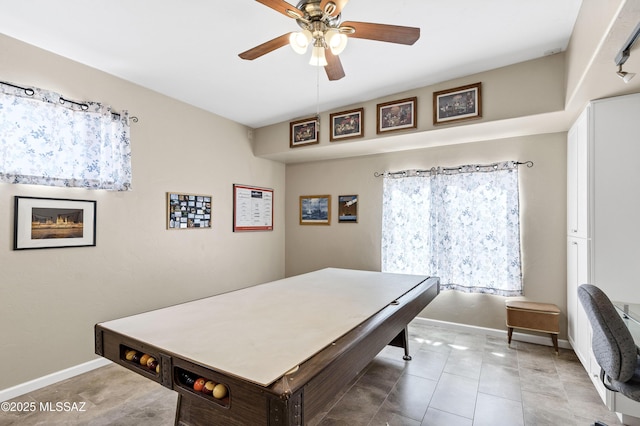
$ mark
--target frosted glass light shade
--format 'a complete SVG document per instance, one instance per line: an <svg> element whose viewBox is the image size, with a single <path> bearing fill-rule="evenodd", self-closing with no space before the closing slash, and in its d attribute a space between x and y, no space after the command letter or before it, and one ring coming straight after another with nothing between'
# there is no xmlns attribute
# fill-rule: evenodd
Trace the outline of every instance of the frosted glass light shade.
<svg viewBox="0 0 640 426"><path fill-rule="evenodd" d="M327 64L324 48L323 46L314 46L312 52L312 53L309 64L315 66L326 66Z"/></svg>
<svg viewBox="0 0 640 426"><path fill-rule="evenodd" d="M329 48L334 55L338 55L343 52L347 44L348 37L344 34L340 33L337 29L331 29L326 32L325 39Z"/></svg>
<svg viewBox="0 0 640 426"><path fill-rule="evenodd" d="M292 32L289 37L289 43L292 48L296 53L300 54L304 54L306 51L308 46L312 39L312 35L310 31L305 30L298 32Z"/></svg>

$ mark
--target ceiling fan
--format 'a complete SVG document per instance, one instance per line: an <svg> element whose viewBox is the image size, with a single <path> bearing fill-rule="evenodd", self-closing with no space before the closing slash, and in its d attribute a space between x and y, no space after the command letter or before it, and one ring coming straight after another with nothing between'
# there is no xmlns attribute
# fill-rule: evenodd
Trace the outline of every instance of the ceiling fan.
<svg viewBox="0 0 640 426"><path fill-rule="evenodd" d="M239 54L240 58L248 60L253 60L288 44L298 53L304 54L309 44L313 47L310 65L324 66L329 80L339 80L345 76L341 62L338 56L346 45L348 37L365 39L409 45L414 44L420 37L420 28L351 21L341 23L341 13L348 0L301 0L296 7L283 0L255 0L295 20L303 31L287 33L266 42Z"/></svg>

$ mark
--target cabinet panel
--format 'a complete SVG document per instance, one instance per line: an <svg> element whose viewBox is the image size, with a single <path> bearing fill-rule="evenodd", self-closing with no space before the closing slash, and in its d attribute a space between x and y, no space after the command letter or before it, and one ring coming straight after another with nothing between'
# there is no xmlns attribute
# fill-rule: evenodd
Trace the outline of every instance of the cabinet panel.
<svg viewBox="0 0 640 426"><path fill-rule="evenodd" d="M567 250L567 304L568 334L573 347L578 357L587 371L590 371L591 335L588 319L584 310L578 299L577 293L577 289L579 285L589 282L588 251L588 240L577 238L569 238Z"/></svg>
<svg viewBox="0 0 640 426"><path fill-rule="evenodd" d="M588 141L589 109L586 109L571 128L568 133L567 150L567 195L568 199L567 208L567 231L569 236L585 238L589 237L588 210L589 212L588 197L589 188L588 165Z"/></svg>

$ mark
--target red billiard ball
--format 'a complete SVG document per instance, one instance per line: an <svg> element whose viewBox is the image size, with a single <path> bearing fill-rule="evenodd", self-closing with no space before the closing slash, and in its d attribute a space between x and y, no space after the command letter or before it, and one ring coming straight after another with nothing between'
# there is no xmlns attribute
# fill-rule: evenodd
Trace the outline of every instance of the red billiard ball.
<svg viewBox="0 0 640 426"><path fill-rule="evenodd" d="M214 388L216 384L213 381L209 380L204 385L202 389L202 392L208 395L212 395Z"/></svg>
<svg viewBox="0 0 640 426"><path fill-rule="evenodd" d="M154 370L155 370L158 364L158 362L152 357L150 357L147 361L147 363L146 364L149 369Z"/></svg>
<svg viewBox="0 0 640 426"><path fill-rule="evenodd" d="M207 381L203 378L200 378L196 379L193 385L193 389L196 391L201 391L203 388L206 382Z"/></svg>
<svg viewBox="0 0 640 426"><path fill-rule="evenodd" d="M138 363L140 361L140 357L141 357L139 353L135 352L132 356L131 361L134 363Z"/></svg>

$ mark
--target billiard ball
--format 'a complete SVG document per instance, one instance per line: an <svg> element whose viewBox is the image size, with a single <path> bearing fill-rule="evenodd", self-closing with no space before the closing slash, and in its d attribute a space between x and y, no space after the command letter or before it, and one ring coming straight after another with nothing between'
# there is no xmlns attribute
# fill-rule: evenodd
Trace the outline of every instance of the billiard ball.
<svg viewBox="0 0 640 426"><path fill-rule="evenodd" d="M201 391L203 388L206 382L207 381L203 378L200 378L196 379L193 385L193 389L196 391Z"/></svg>
<svg viewBox="0 0 640 426"><path fill-rule="evenodd" d="M140 358L139 363L144 366L146 366L147 362L147 361L150 357L150 355L145 353Z"/></svg>
<svg viewBox="0 0 640 426"><path fill-rule="evenodd" d="M125 359L128 361L132 361L133 357L138 353L134 350L127 350L125 354Z"/></svg>
<svg viewBox="0 0 640 426"><path fill-rule="evenodd" d="M132 356L131 361L134 363L138 363L140 360L140 354L137 352L135 352Z"/></svg>
<svg viewBox="0 0 640 426"><path fill-rule="evenodd" d="M227 394L227 389L225 385L223 384L218 384L214 387L213 391L213 395L215 399L220 399L224 398Z"/></svg>
<svg viewBox="0 0 640 426"><path fill-rule="evenodd" d="M152 357L150 357L147 361L147 367L152 370L155 370L158 364L158 362Z"/></svg>
<svg viewBox="0 0 640 426"><path fill-rule="evenodd" d="M208 395L212 395L213 391L214 388L216 384L213 381L209 380L204 385L202 389L202 392Z"/></svg>
<svg viewBox="0 0 640 426"><path fill-rule="evenodd" d="M160 366L159 362L156 366L155 370L157 375L158 374L160 373Z"/></svg>
<svg viewBox="0 0 640 426"><path fill-rule="evenodd" d="M192 387L196 379L189 374L185 372L182 372L180 376L182 383L188 387Z"/></svg>

